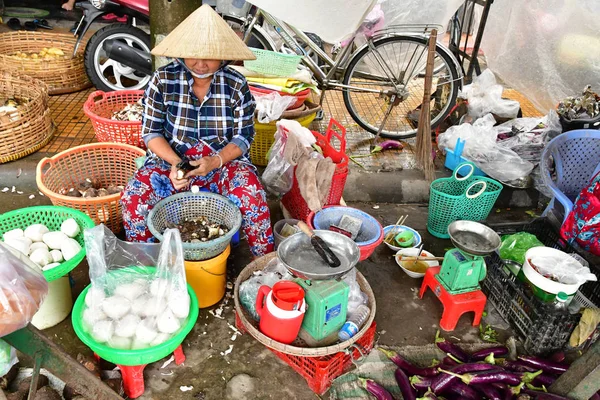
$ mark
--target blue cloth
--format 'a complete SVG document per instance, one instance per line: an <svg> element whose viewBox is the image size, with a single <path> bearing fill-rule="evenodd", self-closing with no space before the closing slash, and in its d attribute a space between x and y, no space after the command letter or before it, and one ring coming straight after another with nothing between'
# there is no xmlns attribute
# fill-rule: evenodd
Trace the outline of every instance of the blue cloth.
<svg viewBox="0 0 600 400"><path fill-rule="evenodd" d="M255 104L244 76L232 69L224 67L215 72L209 90L201 102L193 92L193 77L177 60L155 71L143 98L144 110L142 128L142 137L146 144L155 137L164 137L176 153L181 157L190 149L200 141L204 141L217 152L229 143L237 145L243 153L239 160L248 162L247 154L255 134L253 121ZM158 157L150 151L147 163L158 163Z"/></svg>

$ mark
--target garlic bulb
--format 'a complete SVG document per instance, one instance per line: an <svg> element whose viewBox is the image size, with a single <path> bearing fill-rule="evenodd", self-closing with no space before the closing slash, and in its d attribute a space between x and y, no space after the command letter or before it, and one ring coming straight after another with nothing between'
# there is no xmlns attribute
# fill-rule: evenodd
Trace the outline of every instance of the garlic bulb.
<svg viewBox="0 0 600 400"><path fill-rule="evenodd" d="M6 241L12 239L16 239L23 238L24 236L24 232L22 229L18 228L5 232L3 235L3 240Z"/></svg>
<svg viewBox="0 0 600 400"><path fill-rule="evenodd" d="M71 238L73 238L79 234L80 230L80 228L77 222L72 218L70 218L62 222L61 226L60 231L66 235Z"/></svg>
<svg viewBox="0 0 600 400"><path fill-rule="evenodd" d="M114 325L113 321L107 320L98 321L93 325L91 333L92 337L98 342L102 343L107 342L111 339L114 333Z"/></svg>
<svg viewBox="0 0 600 400"><path fill-rule="evenodd" d="M176 292L169 297L168 302L168 306L169 308L177 318L186 318L189 314L190 304L190 300L189 296L187 292Z"/></svg>
<svg viewBox="0 0 600 400"><path fill-rule="evenodd" d="M155 323L154 319L145 319L137 326L135 334L135 341L137 341L145 343L149 343L153 341L156 337L158 333L155 328Z"/></svg>
<svg viewBox="0 0 600 400"><path fill-rule="evenodd" d="M53 232L44 233L42 237L44 243L51 249L56 249L60 250L62 245L68 238L64 233L57 231Z"/></svg>
<svg viewBox="0 0 600 400"><path fill-rule="evenodd" d="M171 334L177 331L181 326L179 319L169 310L167 310L157 317L157 326L159 331L163 333Z"/></svg>
<svg viewBox="0 0 600 400"><path fill-rule="evenodd" d="M131 301L133 301L146 292L144 287L134 282L135 283L127 283L119 285L116 287L113 294L121 296L126 298Z"/></svg>
<svg viewBox="0 0 600 400"><path fill-rule="evenodd" d="M94 306L99 307L105 298L105 294L104 289L94 286L92 286L88 291L85 298L85 303L89 308Z"/></svg>
<svg viewBox="0 0 600 400"><path fill-rule="evenodd" d="M119 296L112 296L105 299L102 303L102 309L111 319L116 320L120 319L124 316L130 311L131 307L131 302L127 299L123 297Z"/></svg>
<svg viewBox="0 0 600 400"><path fill-rule="evenodd" d="M24 236L28 238L34 242L38 242L42 241L43 235L49 232L49 230L45 225L41 224L35 224L28 226L24 231Z"/></svg>
<svg viewBox="0 0 600 400"><path fill-rule="evenodd" d="M66 238L66 239L61 245L60 249L65 261L69 260L77 255L81 249L81 245L74 239L70 238Z"/></svg>
<svg viewBox="0 0 600 400"><path fill-rule="evenodd" d="M132 314L128 314L118 321L117 322L115 328L115 334L121 337L126 337L128 338L134 336L138 325L141 321L140 317L136 315Z"/></svg>

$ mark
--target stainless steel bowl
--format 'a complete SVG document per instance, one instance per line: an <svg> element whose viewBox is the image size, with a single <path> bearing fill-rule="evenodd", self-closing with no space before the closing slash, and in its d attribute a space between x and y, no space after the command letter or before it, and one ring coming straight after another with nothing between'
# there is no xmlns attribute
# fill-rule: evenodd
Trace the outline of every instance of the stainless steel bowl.
<svg viewBox="0 0 600 400"><path fill-rule="evenodd" d="M458 248L470 254L480 256L490 254L500 247L501 243L500 236L492 229L480 223L472 221L459 220L450 224L448 228L448 233L453 244Z"/></svg>
<svg viewBox="0 0 600 400"><path fill-rule="evenodd" d="M334 279L342 277L350 271L359 262L360 251L356 243L344 235L334 232L326 230L315 230L316 235L324 240L341 261L341 266L334 268L330 267L319 255L314 249L308 236L301 232L290 236L282 241L277 250L278 257L291 274L302 279L321 280Z"/></svg>

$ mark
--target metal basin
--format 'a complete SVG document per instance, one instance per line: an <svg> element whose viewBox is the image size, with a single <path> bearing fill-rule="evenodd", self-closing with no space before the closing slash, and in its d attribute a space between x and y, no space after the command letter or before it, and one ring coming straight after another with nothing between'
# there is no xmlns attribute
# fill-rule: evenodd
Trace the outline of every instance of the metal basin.
<svg viewBox="0 0 600 400"><path fill-rule="evenodd" d="M290 236L281 242L277 250L278 257L291 274L302 279L323 280L340 278L349 272L359 262L360 252L359 247L350 238L338 233L326 230L315 230L316 235L324 240L341 261L341 266L334 268L330 267L319 255L314 249L308 236L301 232Z"/></svg>
<svg viewBox="0 0 600 400"><path fill-rule="evenodd" d="M489 254L495 251L501 245L501 240L498 234L490 228L480 223L472 221L459 220L450 224L448 228L448 233L453 244L458 248L472 255L481 256Z"/></svg>

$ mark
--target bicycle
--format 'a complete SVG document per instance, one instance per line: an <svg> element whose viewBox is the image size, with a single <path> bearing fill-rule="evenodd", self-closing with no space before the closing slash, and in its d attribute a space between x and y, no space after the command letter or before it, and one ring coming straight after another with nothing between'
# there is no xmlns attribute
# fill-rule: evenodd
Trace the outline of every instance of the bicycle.
<svg viewBox="0 0 600 400"><path fill-rule="evenodd" d="M320 100L321 105L327 90L342 90L345 108L360 127L376 135L380 130L380 136L395 139L403 139L416 136L419 109L423 99L423 86L429 34L435 25L394 25L366 37L366 44L353 49L361 29L357 30L333 59L305 33L285 23L262 9L254 7L245 19L237 19L246 41L258 39L263 49L276 51L273 41L259 22L273 26L289 51L301 56L303 65L311 70L322 92ZM461 67L449 49L438 43L436 48L432 95L431 120L432 129L441 123L450 112L462 85ZM317 63L316 56L323 65Z"/></svg>

